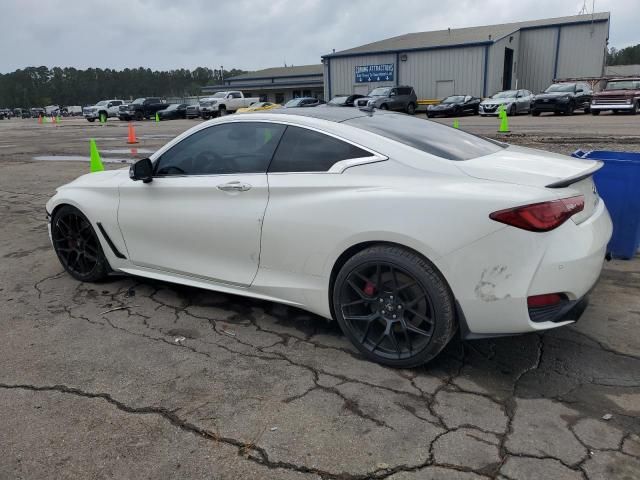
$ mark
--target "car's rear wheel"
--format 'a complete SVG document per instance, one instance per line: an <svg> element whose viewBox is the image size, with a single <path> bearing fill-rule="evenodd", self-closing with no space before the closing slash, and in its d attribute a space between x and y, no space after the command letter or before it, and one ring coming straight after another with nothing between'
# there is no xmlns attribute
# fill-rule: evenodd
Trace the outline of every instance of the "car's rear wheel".
<svg viewBox="0 0 640 480"><path fill-rule="evenodd" d="M69 205L65 205L57 210L52 218L51 229L52 238L55 251L62 265L69 274L78 280L88 282L93 282L103 280L110 270L109 264L102 250L100 243L94 230L86 216L76 208Z"/></svg>
<svg viewBox="0 0 640 480"><path fill-rule="evenodd" d="M428 261L408 250L394 246L380 245L368 248L356 254L345 263L336 277L333 290L333 304L335 316L343 331L363 355L376 362L395 367L407 368L424 364L436 356L446 345L455 331L454 300L441 274Z"/></svg>
<svg viewBox="0 0 640 480"><path fill-rule="evenodd" d="M595 116L599 115L601 111L599 110L591 110L591 112L590 113Z"/></svg>

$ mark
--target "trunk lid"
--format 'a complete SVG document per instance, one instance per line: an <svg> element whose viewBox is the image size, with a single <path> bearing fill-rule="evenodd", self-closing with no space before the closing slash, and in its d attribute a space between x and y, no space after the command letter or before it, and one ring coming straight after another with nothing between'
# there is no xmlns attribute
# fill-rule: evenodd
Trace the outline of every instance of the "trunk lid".
<svg viewBox="0 0 640 480"><path fill-rule="evenodd" d="M602 162L574 158L559 154L522 147L511 146L493 154L455 163L466 174L476 178L513 184L547 188L561 198L579 195L584 195L584 211L571 217L577 224L589 218L595 209L599 199L592 175L602 166Z"/></svg>

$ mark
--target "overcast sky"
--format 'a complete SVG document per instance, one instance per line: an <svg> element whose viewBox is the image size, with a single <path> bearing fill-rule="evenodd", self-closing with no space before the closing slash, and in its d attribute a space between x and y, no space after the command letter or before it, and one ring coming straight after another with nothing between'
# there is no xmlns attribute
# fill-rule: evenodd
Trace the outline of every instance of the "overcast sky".
<svg viewBox="0 0 640 480"><path fill-rule="evenodd" d="M192 68L199 66L217 68L221 65L251 70L286 64L297 65L319 63L321 55L406 33L536 19L577 14L583 6L583 0L246 0L0 0L0 72L4 73L28 66L58 66L118 68L145 66L154 69ZM611 11L610 45L619 48L640 43L640 0L595 0L595 11ZM592 0L586 0L591 13Z"/></svg>

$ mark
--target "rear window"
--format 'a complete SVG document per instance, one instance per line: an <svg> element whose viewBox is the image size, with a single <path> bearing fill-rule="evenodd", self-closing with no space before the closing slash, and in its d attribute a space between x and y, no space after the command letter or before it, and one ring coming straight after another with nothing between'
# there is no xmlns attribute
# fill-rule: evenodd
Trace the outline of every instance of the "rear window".
<svg viewBox="0 0 640 480"><path fill-rule="evenodd" d="M350 119L343 122L402 143L428 153L445 159L459 161L492 154L506 147L508 145L481 137L430 121L418 119L414 117L397 114L376 114Z"/></svg>

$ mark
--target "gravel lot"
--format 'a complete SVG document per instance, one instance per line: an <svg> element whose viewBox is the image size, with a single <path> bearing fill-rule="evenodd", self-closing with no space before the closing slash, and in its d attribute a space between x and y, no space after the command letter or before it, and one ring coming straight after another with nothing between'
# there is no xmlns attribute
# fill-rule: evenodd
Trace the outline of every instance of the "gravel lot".
<svg viewBox="0 0 640 480"><path fill-rule="evenodd" d="M95 138L103 156L118 161L143 157L196 122L137 123L138 151L132 153L126 143L126 123L110 120L105 127L78 119L63 119L61 126L16 119L0 121L0 317L3 332L0 366L0 479L152 478L157 479L362 479L366 478L415 479L640 479L640 260L609 262L580 323L543 334L467 342L453 341L435 362L415 370L391 370L362 360L335 325L302 311L276 304L124 276L102 284L80 284L64 273L48 241L44 204L58 186L88 171L88 161L34 161L35 156L88 156L88 138ZM577 116L512 118L510 142L566 153L581 148L640 150L640 116ZM460 118L460 127L477 133L495 134L496 118Z"/></svg>

